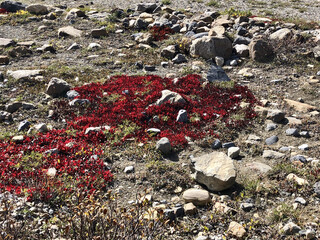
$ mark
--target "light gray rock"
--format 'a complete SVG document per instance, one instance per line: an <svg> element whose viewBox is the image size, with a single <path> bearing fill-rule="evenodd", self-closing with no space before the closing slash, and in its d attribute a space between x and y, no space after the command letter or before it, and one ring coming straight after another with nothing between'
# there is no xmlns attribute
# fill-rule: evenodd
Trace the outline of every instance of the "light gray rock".
<svg viewBox="0 0 320 240"><path fill-rule="evenodd" d="M316 182L313 186L314 192L316 193L319 198L320 196L320 181Z"/></svg>
<svg viewBox="0 0 320 240"><path fill-rule="evenodd" d="M271 145L277 143L279 139L277 136L272 136L270 137L265 140L265 142L267 145Z"/></svg>
<svg viewBox="0 0 320 240"><path fill-rule="evenodd" d="M218 139L214 140L214 141L211 146L212 149L218 149L222 147L222 144L220 140Z"/></svg>
<svg viewBox="0 0 320 240"><path fill-rule="evenodd" d="M80 95L77 91L73 90L71 90L66 93L67 98L73 100L74 98L79 96Z"/></svg>
<svg viewBox="0 0 320 240"><path fill-rule="evenodd" d="M0 39L0 47L7 47L11 46L15 44L15 41L13 39L1 38Z"/></svg>
<svg viewBox="0 0 320 240"><path fill-rule="evenodd" d="M27 11L32 14L40 15L44 15L48 13L49 11L48 7L44 5L40 4L31 4L26 7L26 11Z"/></svg>
<svg viewBox="0 0 320 240"><path fill-rule="evenodd" d="M240 148L238 147L232 147L228 148L228 156L233 159L237 158L238 157L239 157L240 152Z"/></svg>
<svg viewBox="0 0 320 240"><path fill-rule="evenodd" d="M69 106L73 107L77 106L86 105L90 104L90 101L87 99L73 99L73 100L69 102Z"/></svg>
<svg viewBox="0 0 320 240"><path fill-rule="evenodd" d="M220 66L215 65L211 65L211 66L208 72L207 73L207 80L210 82L217 82L226 81L230 81L230 79L225 72Z"/></svg>
<svg viewBox="0 0 320 240"><path fill-rule="evenodd" d="M85 133L86 135L92 132L99 132L105 130L109 130L110 128L110 126L100 126L98 127L90 127L86 128Z"/></svg>
<svg viewBox="0 0 320 240"><path fill-rule="evenodd" d="M230 40L228 38L220 36L208 37L210 36L204 36L204 37L194 40L193 40L190 48L190 52L191 56L196 57L201 57L205 59L209 59L214 58L217 56L223 57L225 60L229 59L232 53L232 44Z"/></svg>
<svg viewBox="0 0 320 240"><path fill-rule="evenodd" d="M96 43L90 43L87 49L92 51L97 50L102 48L102 46L100 44Z"/></svg>
<svg viewBox="0 0 320 240"><path fill-rule="evenodd" d="M160 53L162 57L169 59L171 59L175 57L176 53L176 46L174 45L170 45L161 50L161 53Z"/></svg>
<svg viewBox="0 0 320 240"><path fill-rule="evenodd" d="M264 150L263 153L263 158L272 159L279 159L284 157L285 155L285 154L271 150Z"/></svg>
<svg viewBox="0 0 320 240"><path fill-rule="evenodd" d="M134 166L127 166L126 168L125 166L124 173L130 173L134 172Z"/></svg>
<svg viewBox="0 0 320 240"><path fill-rule="evenodd" d="M241 57L248 57L249 55L249 47L247 45L243 44L236 44L234 47L236 51L237 54Z"/></svg>
<svg viewBox="0 0 320 240"><path fill-rule="evenodd" d="M186 103L186 102L180 94L173 92L169 90L164 90L160 93L162 94L161 98L156 101L155 105L159 106L167 102L175 104L176 103L182 104Z"/></svg>
<svg viewBox="0 0 320 240"><path fill-rule="evenodd" d="M225 62L223 57L216 56L215 59L216 65L220 67L222 67L224 65L224 61Z"/></svg>
<svg viewBox="0 0 320 240"><path fill-rule="evenodd" d="M290 222L286 224L282 229L283 234L286 235L293 235L299 232L302 229L299 226L292 222Z"/></svg>
<svg viewBox="0 0 320 240"><path fill-rule="evenodd" d="M72 50L76 50L81 48L81 46L79 44L75 43L74 43L67 49L68 51Z"/></svg>
<svg viewBox="0 0 320 240"><path fill-rule="evenodd" d="M287 28L282 28L284 29L280 29L270 35L269 38L272 40L277 40L279 41L287 39L293 36L293 34L292 30Z"/></svg>
<svg viewBox="0 0 320 240"><path fill-rule="evenodd" d="M313 53L316 60L320 61L320 46L317 46L313 48Z"/></svg>
<svg viewBox="0 0 320 240"><path fill-rule="evenodd" d="M265 129L265 130L269 132L270 131L276 130L275 129L279 126L277 124L273 123L269 123L269 125L268 123Z"/></svg>
<svg viewBox="0 0 320 240"><path fill-rule="evenodd" d="M71 26L66 26L68 27L63 27L58 29L58 37L70 37L74 38L81 37L83 33L81 30L75 29L75 28Z"/></svg>
<svg viewBox="0 0 320 240"><path fill-rule="evenodd" d="M171 144L168 138L164 137L160 139L156 144L156 150L159 150L162 154L166 155L170 154L172 149Z"/></svg>
<svg viewBox="0 0 320 240"><path fill-rule="evenodd" d="M184 192L182 197L185 202L188 203L192 203L197 206L202 206L207 204L211 202L211 200L209 192L205 190L193 188L192 188L190 189L189 189Z"/></svg>
<svg viewBox="0 0 320 240"><path fill-rule="evenodd" d="M196 181L207 186L209 190L214 191L222 191L231 187L235 183L236 175L236 170L232 159L222 152L213 152L193 159L194 163L193 169L194 171L194 177Z"/></svg>
<svg viewBox="0 0 320 240"><path fill-rule="evenodd" d="M7 75L15 79L16 80L29 79L33 77L39 76L44 71L40 70L19 70L15 71L7 71Z"/></svg>
<svg viewBox="0 0 320 240"><path fill-rule="evenodd" d="M41 133L44 133L49 131L47 125L45 123L41 123L34 126L34 128L35 130Z"/></svg>
<svg viewBox="0 0 320 240"><path fill-rule="evenodd" d="M61 79L57 78L52 78L49 83L46 92L47 94L55 98L61 96L62 96L68 92L70 90L71 86L65 81Z"/></svg>
<svg viewBox="0 0 320 240"><path fill-rule="evenodd" d="M298 197L293 201L299 203L303 205L306 205L307 203L307 202L304 198L300 197Z"/></svg>
<svg viewBox="0 0 320 240"><path fill-rule="evenodd" d="M286 135L289 136L293 136L298 137L299 135L299 133L297 129L295 128L290 128L286 130Z"/></svg>

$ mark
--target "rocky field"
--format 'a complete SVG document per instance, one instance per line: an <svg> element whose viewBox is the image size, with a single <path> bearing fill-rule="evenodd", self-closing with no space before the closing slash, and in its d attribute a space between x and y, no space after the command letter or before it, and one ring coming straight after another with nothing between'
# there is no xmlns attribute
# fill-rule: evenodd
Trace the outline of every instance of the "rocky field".
<svg viewBox="0 0 320 240"><path fill-rule="evenodd" d="M0 239L198 239L320 239L320 108L320 2L303 0L279 1L225 1L201 0L183 1L167 0L145 3L138 1L61 1L26 1L22 3L3 1L0 8Z"/></svg>

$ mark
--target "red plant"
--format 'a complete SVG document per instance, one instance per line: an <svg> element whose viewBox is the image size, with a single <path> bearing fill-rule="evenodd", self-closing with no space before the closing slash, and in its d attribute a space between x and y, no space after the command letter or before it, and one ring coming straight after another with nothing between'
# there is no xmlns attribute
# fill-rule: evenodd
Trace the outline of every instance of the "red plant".
<svg viewBox="0 0 320 240"><path fill-rule="evenodd" d="M154 40L157 41L161 41L167 39L168 39L168 34L173 34L174 32L170 27L164 26L158 27L160 26L152 26L154 27L150 28L150 31L152 35Z"/></svg>
<svg viewBox="0 0 320 240"><path fill-rule="evenodd" d="M7 14L8 13L6 9L2 8L0 8L0 14Z"/></svg>

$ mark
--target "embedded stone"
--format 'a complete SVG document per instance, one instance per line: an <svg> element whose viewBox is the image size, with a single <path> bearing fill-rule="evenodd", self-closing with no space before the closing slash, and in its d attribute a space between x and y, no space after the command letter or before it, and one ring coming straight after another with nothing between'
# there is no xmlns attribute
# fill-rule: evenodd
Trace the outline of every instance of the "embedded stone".
<svg viewBox="0 0 320 240"><path fill-rule="evenodd" d="M189 189L184 192L182 197L183 199L186 203L190 203L190 202L197 206L202 206L207 204L211 202L211 200L209 192L205 190L193 188L191 189Z"/></svg>

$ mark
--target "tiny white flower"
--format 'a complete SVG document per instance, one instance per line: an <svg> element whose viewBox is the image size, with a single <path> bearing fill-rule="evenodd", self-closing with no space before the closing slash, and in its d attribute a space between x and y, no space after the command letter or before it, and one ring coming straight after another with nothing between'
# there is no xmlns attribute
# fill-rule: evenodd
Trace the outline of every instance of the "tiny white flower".
<svg viewBox="0 0 320 240"><path fill-rule="evenodd" d="M54 177L56 174L57 170L54 168L50 168L48 169L46 174L50 177Z"/></svg>

